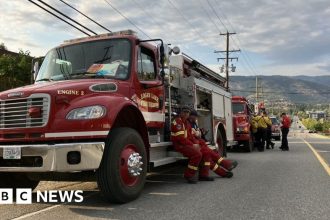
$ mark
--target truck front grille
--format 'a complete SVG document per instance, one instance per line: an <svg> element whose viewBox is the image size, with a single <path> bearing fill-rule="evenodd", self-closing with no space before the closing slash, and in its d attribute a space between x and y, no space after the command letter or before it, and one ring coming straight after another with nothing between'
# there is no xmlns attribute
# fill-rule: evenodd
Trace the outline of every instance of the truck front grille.
<svg viewBox="0 0 330 220"><path fill-rule="evenodd" d="M48 121L49 116L50 102L50 96L46 94L34 94L27 98L10 99L6 100L0 100L0 129L28 128L35 127L40 127L45 126ZM41 115L31 117L28 110L32 108L40 108Z"/></svg>

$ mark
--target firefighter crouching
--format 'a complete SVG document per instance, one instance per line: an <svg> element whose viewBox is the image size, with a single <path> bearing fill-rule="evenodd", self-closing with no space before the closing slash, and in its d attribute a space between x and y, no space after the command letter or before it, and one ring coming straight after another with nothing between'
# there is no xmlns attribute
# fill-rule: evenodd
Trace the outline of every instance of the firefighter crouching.
<svg viewBox="0 0 330 220"><path fill-rule="evenodd" d="M188 137L193 143L198 144L199 144L201 153L207 158L208 158L209 162L205 163L205 167L206 166L220 176L230 178L234 175L231 171L232 170L238 165L237 161L233 161L231 160L225 159L222 157L216 152L210 149L207 145L204 139L200 138L202 137L202 133L197 124L197 119L198 115L196 111L192 110L188 119L187 127L188 131ZM204 173L204 176L209 174L207 169L207 173Z"/></svg>
<svg viewBox="0 0 330 220"><path fill-rule="evenodd" d="M171 128L171 140L173 143L174 149L182 154L189 159L188 165L184 173L184 177L188 182L193 184L197 182L196 176L196 172L200 169L199 174L199 180L205 180L210 181L214 179L208 176L208 171L209 169L208 164L210 164L210 159L207 155L203 155L200 150L199 144L194 144L188 137L188 133L186 124L191 110L187 107L183 107L179 115L172 121Z"/></svg>

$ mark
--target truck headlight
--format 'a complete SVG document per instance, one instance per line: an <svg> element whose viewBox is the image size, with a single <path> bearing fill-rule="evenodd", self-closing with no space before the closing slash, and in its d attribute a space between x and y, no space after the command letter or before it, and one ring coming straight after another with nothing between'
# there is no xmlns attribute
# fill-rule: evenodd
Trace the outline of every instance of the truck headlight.
<svg viewBox="0 0 330 220"><path fill-rule="evenodd" d="M91 106L74 109L69 112L66 117L66 119L73 120L91 119L95 119L100 118L106 114L106 110L105 107L98 105L94 105L96 106Z"/></svg>
<svg viewBox="0 0 330 220"><path fill-rule="evenodd" d="M236 131L239 133L249 133L249 127L246 125L241 126L237 127Z"/></svg>

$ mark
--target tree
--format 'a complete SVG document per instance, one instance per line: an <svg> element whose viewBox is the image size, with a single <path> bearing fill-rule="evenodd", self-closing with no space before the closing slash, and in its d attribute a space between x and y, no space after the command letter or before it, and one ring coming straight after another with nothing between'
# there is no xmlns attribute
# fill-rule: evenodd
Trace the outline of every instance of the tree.
<svg viewBox="0 0 330 220"><path fill-rule="evenodd" d="M7 48L4 43L0 43L0 49L7 50Z"/></svg>
<svg viewBox="0 0 330 220"><path fill-rule="evenodd" d="M18 54L14 55L4 54L0 56L0 91L2 91L17 87L26 85L30 83L31 75L31 67L32 57L30 57L30 53L31 52L27 51L20 50Z"/></svg>

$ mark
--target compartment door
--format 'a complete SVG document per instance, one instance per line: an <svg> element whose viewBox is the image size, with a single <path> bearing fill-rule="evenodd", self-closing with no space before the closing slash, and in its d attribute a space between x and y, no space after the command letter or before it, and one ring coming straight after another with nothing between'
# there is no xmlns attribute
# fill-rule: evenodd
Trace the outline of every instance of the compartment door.
<svg viewBox="0 0 330 220"><path fill-rule="evenodd" d="M213 112L214 116L224 118L225 111L224 108L224 96L216 93L213 93L212 96Z"/></svg>
<svg viewBox="0 0 330 220"><path fill-rule="evenodd" d="M224 98L225 110L226 126L226 130L227 140L229 141L233 141L234 137L233 136L233 124L232 109L232 105L231 98L225 97Z"/></svg>

